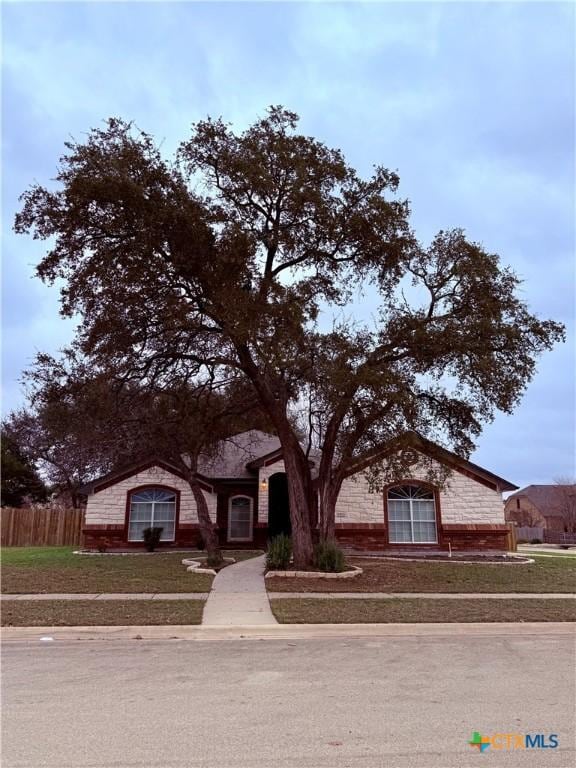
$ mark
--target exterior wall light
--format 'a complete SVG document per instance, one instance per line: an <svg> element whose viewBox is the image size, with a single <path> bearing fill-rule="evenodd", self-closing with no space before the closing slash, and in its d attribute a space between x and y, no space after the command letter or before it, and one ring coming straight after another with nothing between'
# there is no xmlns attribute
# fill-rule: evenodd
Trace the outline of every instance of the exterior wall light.
<svg viewBox="0 0 576 768"><path fill-rule="evenodd" d="M268 489L268 482L267 478L264 478L260 483L260 490L265 491Z"/></svg>

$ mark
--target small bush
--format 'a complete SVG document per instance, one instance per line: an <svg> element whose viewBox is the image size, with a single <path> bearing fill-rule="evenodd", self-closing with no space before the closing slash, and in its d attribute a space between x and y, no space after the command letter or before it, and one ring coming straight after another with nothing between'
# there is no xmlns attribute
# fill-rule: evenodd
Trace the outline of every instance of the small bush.
<svg viewBox="0 0 576 768"><path fill-rule="evenodd" d="M266 560L266 565L268 570L285 570L289 567L292 554L292 541L290 537L284 534L280 534L268 542L268 550Z"/></svg>
<svg viewBox="0 0 576 768"><path fill-rule="evenodd" d="M344 554L340 548L333 542L321 542L315 546L314 558L316 567L322 571L329 572L342 572L345 568L345 561Z"/></svg>
<svg viewBox="0 0 576 768"><path fill-rule="evenodd" d="M530 542L532 544L541 544L543 543L541 539L537 538L532 538Z"/></svg>
<svg viewBox="0 0 576 768"><path fill-rule="evenodd" d="M158 545L159 545L161 536L163 529L162 527L150 527L143 530L143 538L147 551L153 552Z"/></svg>

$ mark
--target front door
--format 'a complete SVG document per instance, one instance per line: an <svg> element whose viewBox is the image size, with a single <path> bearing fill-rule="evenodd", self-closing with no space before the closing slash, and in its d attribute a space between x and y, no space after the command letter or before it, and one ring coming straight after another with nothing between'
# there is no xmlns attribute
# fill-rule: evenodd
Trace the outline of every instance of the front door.
<svg viewBox="0 0 576 768"><path fill-rule="evenodd" d="M281 534L291 535L291 528L290 513L287 480L286 474L282 472L273 474L269 479L268 492L268 535L270 539Z"/></svg>

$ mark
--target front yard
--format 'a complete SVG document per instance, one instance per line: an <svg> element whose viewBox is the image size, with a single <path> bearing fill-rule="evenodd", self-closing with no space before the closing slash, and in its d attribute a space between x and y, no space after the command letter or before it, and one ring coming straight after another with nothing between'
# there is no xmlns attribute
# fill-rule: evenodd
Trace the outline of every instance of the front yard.
<svg viewBox="0 0 576 768"><path fill-rule="evenodd" d="M72 547L17 547L2 549L1 580L2 593L101 593L210 592L213 576L187 572L181 561L185 558L193 558L195 553L163 553L128 555L74 555ZM225 552L226 556L242 559L259 553L249 551ZM205 553L197 553L201 557L205 557Z"/></svg>
<svg viewBox="0 0 576 768"><path fill-rule="evenodd" d="M381 599L286 599L271 599L272 610L278 622L283 624L366 623L497 622L552 622L576 621L576 601L564 599L445 599L413 599L409 598Z"/></svg>
<svg viewBox="0 0 576 768"><path fill-rule="evenodd" d="M82 600L2 601L1 626L93 626L116 625L181 625L200 624L205 601L199 600L123 600L106 601Z"/></svg>
<svg viewBox="0 0 576 768"><path fill-rule="evenodd" d="M383 560L351 558L347 561L364 569L363 574L350 579L338 580L287 578L274 577L266 580L267 589L271 592L432 592L536 593L574 592L576 585L576 558L535 556L535 564L512 565L465 563L404 562L397 560Z"/></svg>

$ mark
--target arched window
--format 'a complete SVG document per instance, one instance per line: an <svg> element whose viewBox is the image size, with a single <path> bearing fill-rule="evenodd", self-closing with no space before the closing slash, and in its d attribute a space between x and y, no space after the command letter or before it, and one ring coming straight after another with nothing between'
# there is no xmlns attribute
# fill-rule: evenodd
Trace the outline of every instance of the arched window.
<svg viewBox="0 0 576 768"><path fill-rule="evenodd" d="M173 541L175 537L176 493L167 489L159 488L149 488L144 490L133 492L130 496L130 508L128 541L143 541L143 530L150 527L162 527L161 541Z"/></svg>
<svg viewBox="0 0 576 768"><path fill-rule="evenodd" d="M426 544L437 543L436 512L434 494L432 490L417 484L407 484L389 488L387 498L389 537L389 542L394 544L407 543L419 543Z"/></svg>
<svg viewBox="0 0 576 768"><path fill-rule="evenodd" d="M252 535L253 515L253 500L249 497L240 495L231 497L229 501L228 532L228 541L251 541L253 537Z"/></svg>

